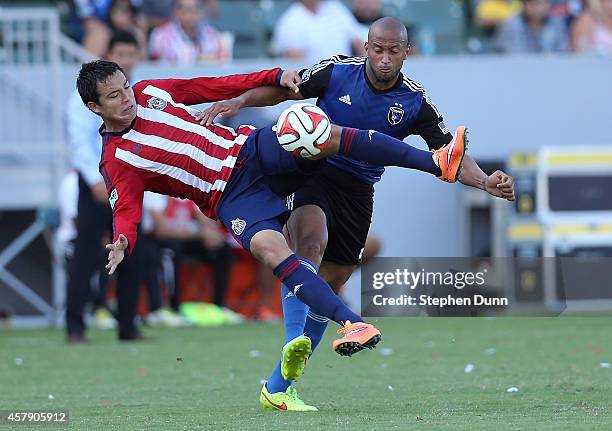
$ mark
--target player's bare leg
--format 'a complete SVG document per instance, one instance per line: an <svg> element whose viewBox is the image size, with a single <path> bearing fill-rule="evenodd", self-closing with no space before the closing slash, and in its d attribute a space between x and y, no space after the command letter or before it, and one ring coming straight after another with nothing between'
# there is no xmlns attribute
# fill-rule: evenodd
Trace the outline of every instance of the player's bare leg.
<svg viewBox="0 0 612 431"><path fill-rule="evenodd" d="M293 247L297 255L308 259L320 267L328 239L327 222L325 213L321 208L315 205L304 205L292 211L288 221L287 226Z"/></svg>
<svg viewBox="0 0 612 431"><path fill-rule="evenodd" d="M332 288L336 294L340 294L343 287L357 267L356 265L343 265L328 261L323 261L319 270L319 276L325 280Z"/></svg>
<svg viewBox="0 0 612 431"><path fill-rule="evenodd" d="M351 265L341 265L330 262L322 261L327 243L327 227L325 215L322 209L315 205L304 205L293 211L287 224L292 244L298 256L302 256L317 264L322 263L317 274L331 286L335 293L339 292L354 270L355 266ZM308 336L312 338L314 349L322 336L325 329L325 322L319 322L320 317L310 309L308 320L305 329ZM349 356L365 348L375 347L380 338L375 338L371 344L366 341L360 342L350 342L338 347L342 353ZM317 332L318 341L309 332L309 328ZM317 325L323 325L320 330Z"/></svg>

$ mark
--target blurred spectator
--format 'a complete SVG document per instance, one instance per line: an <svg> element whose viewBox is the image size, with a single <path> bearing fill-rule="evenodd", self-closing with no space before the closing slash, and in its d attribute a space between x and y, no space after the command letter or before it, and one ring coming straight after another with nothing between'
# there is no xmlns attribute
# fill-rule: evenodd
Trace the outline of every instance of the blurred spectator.
<svg viewBox="0 0 612 431"><path fill-rule="evenodd" d="M77 235L76 224L78 212L78 187L79 177L76 171L72 170L64 175L60 182L58 193L61 198L59 202L60 223L55 233L57 248L64 261L66 268L74 256L74 242Z"/></svg>
<svg viewBox="0 0 612 431"><path fill-rule="evenodd" d="M205 217L192 201L174 198L152 193L146 193L143 203L146 213L143 223L146 239L143 243L147 250L144 255L149 257L145 269L149 274L145 277L151 285L158 284L157 271L160 265L161 250L165 249L172 250L174 269L170 299L172 309L178 310L180 303L180 273L182 264L188 257L201 261L212 262L214 287L213 301L216 306L223 307L229 279L232 250L226 240L226 234L220 224ZM151 307L155 312L161 305L161 301L157 300Z"/></svg>
<svg viewBox="0 0 612 431"><path fill-rule="evenodd" d="M151 59L171 62L182 65L187 65L202 62L216 62L231 59L231 50L221 33L211 26L204 23L204 5L202 0L175 0L172 19L168 22L153 30L150 37L150 46L149 50Z"/></svg>
<svg viewBox="0 0 612 431"><path fill-rule="evenodd" d="M336 54L361 55L365 54L363 35L357 20L343 4L335 0L296 0L279 19L274 29L272 40L272 49L275 55L282 56L312 64L319 62L323 58L328 58Z"/></svg>
<svg viewBox="0 0 612 431"><path fill-rule="evenodd" d="M105 183L99 171L99 162L101 157L102 143L98 130L102 123L101 119L85 107L76 90L69 100L66 114L67 118L67 128L72 166L78 173L78 218L74 257L70 270L67 292L66 324L69 342L85 342L85 334L84 307L91 300L90 286L90 278L100 268L105 252L102 243L104 232L112 230L112 215ZM138 291L138 260L139 248L138 244L124 266L118 273L117 288L119 331L119 338L123 340L141 339L141 335L134 325L135 310ZM118 63L130 79L133 69L138 61L138 43L130 32L120 31L113 35L109 43L107 58Z"/></svg>
<svg viewBox="0 0 612 431"><path fill-rule="evenodd" d="M147 36L145 30L146 24L144 18L139 11L130 0L113 0L110 7L108 21L110 32L108 32L107 41L112 33L121 30L131 32L136 38L138 42L141 54L141 59L145 59L147 55Z"/></svg>
<svg viewBox="0 0 612 431"><path fill-rule="evenodd" d="M557 17L567 19L572 19L580 15L583 11L583 0L564 0L562 1L552 2L551 15Z"/></svg>
<svg viewBox="0 0 612 431"><path fill-rule="evenodd" d="M502 53L541 53L564 52L568 50L568 35L566 26L562 20L550 16L551 6L549 0L523 0L523 12L507 21L501 26L495 40L495 50Z"/></svg>
<svg viewBox="0 0 612 431"><path fill-rule="evenodd" d="M138 13L137 0L74 0L74 15L79 24L73 24L72 34L74 38L82 44L84 48L97 57L103 57L106 53L109 41L113 32L119 30L131 31L138 41L141 49L146 49L146 35L143 29L144 23Z"/></svg>
<svg viewBox="0 0 612 431"><path fill-rule="evenodd" d="M383 17L382 8L382 0L353 0L352 5L352 12L356 20L358 21L361 32L361 38L364 42L367 41L367 35L371 24L378 19Z"/></svg>
<svg viewBox="0 0 612 431"><path fill-rule="evenodd" d="M550 14L552 16L561 19L565 24L569 33L572 25L575 19L583 13L586 0L564 0L560 2L551 2L553 3ZM571 47L571 36L570 38L570 49Z"/></svg>
<svg viewBox="0 0 612 431"><path fill-rule="evenodd" d="M478 26L484 27L495 28L519 13L522 9L522 5L520 0L483 0L476 6L475 17L475 21Z"/></svg>
<svg viewBox="0 0 612 431"><path fill-rule="evenodd" d="M59 203L60 223L55 233L57 251L63 259L64 270L68 273L73 264L75 248L75 243L77 236L79 185L79 177L78 172L72 170L65 174L60 183L58 193L61 198ZM94 309L93 318L93 325L99 329L113 329L117 327L117 322L106 306L106 287L108 278L102 269L105 265L105 255L99 262L98 269L89 280L90 298Z"/></svg>
<svg viewBox="0 0 612 431"><path fill-rule="evenodd" d="M104 40L97 40L100 35L104 36L106 33L106 22L111 2L111 0L73 0L71 3L71 10L69 26L69 32L72 38L81 44L94 55L98 56L102 56L105 52L107 45Z"/></svg>
<svg viewBox="0 0 612 431"><path fill-rule="evenodd" d="M143 214L141 224L142 235L141 240L141 266L141 276L148 293L148 314L145 321L152 326L160 325L172 327L191 326L190 322L168 306L167 294L162 296L161 279L170 281L168 288L174 287L174 273L167 275L168 269L173 270L173 265L164 265L166 257L173 258L173 253L166 253L160 246L159 237L164 237L170 234L176 236L181 234L181 228L174 225L176 221L170 220L165 212L168 200L172 198L149 192L145 192L143 203ZM178 288L168 293L171 297L177 298L175 306L178 303ZM188 237L192 237L191 229Z"/></svg>
<svg viewBox="0 0 612 431"><path fill-rule="evenodd" d="M571 44L573 51L583 53L595 53L607 55L612 55L612 0L589 0L587 3L587 9L576 19L572 28L571 40Z"/></svg>
<svg viewBox="0 0 612 431"><path fill-rule="evenodd" d="M147 21L147 28L152 29L166 23L171 19L174 0L142 0L141 9L140 7L141 12ZM204 0L206 16L215 17L219 14L219 0Z"/></svg>
<svg viewBox="0 0 612 431"><path fill-rule="evenodd" d="M360 37L364 43L366 42L370 26L375 21L383 17L383 4L382 0L353 0L352 5L352 12L358 23L361 33ZM420 54L418 45L413 45L415 29L413 25L407 24L404 23L407 30L408 44L411 45L408 55L412 56Z"/></svg>

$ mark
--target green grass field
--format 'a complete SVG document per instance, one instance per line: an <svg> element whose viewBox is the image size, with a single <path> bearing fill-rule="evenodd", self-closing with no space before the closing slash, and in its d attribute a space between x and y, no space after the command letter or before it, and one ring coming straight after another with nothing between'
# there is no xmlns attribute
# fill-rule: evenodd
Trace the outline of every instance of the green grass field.
<svg viewBox="0 0 612 431"><path fill-rule="evenodd" d="M444 430L543 430L612 429L612 368L602 368L599 363L612 362L612 317L571 317L563 318L541 318L457 319L425 318L382 319L377 322L384 339L377 350L366 351L351 358L339 357L330 349L333 332L329 331L296 387L306 401L319 407L318 413L286 413L259 409L260 380L267 378L281 350L281 324L257 324L207 329L151 330L147 333L156 339L147 343L118 344L112 332L91 332L91 344L67 347L59 330L29 330L0 332L0 409L69 409L71 429L94 430L258 430L270 429L357 430L395 429ZM468 362L476 366L472 373L463 372ZM512 386L520 388L515 394L505 391Z"/></svg>

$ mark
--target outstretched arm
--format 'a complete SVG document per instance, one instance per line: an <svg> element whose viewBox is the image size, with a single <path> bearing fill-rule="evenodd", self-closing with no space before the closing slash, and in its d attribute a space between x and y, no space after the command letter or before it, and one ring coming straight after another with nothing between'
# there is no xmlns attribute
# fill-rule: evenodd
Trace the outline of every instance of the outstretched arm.
<svg viewBox="0 0 612 431"><path fill-rule="evenodd" d="M463 161L461 175L459 180L462 184L484 190L493 196L505 199L511 201L515 201L513 178L499 169L489 176L481 169L473 158L466 154Z"/></svg>
<svg viewBox="0 0 612 431"><path fill-rule="evenodd" d="M105 247L109 252L107 269L109 269L109 274L113 274L123 259L126 252L130 254L134 247L137 239L137 227L140 222L142 213L142 203L144 192L144 185L140 177L134 172L117 162L103 162L100 168L102 174L106 181L109 200L113 215L113 242Z"/></svg>
<svg viewBox="0 0 612 431"><path fill-rule="evenodd" d="M340 127L332 124L330 136L325 143L309 149L310 159L319 159L337 154L341 154L356 160L364 161L381 166L396 166L418 170L430 173L448 182L455 182L461 165L462 175L460 181L465 184L483 189L494 196L514 201L513 181L511 177L501 171L497 171L489 177L481 170L473 159L465 154L465 145L445 145L434 153L412 147L404 142L390 136L371 130L367 131ZM290 152L302 144L297 140L295 147L283 146ZM451 163L441 163L441 157L445 161L450 159Z"/></svg>
<svg viewBox="0 0 612 431"><path fill-rule="evenodd" d="M237 97L221 102L217 102L205 110L199 113L195 119L203 125L211 125L218 115L222 118L236 115L240 109L247 107L255 107L272 106L287 100L299 100L304 99L300 92L289 88L266 86L252 89Z"/></svg>
<svg viewBox="0 0 612 431"><path fill-rule="evenodd" d="M481 189L487 192L493 196L506 199L510 201L514 201L513 181L512 177L499 170L490 175L485 174L472 157L466 154L463 160L459 181L465 185ZM419 134L426 142L430 150L436 150L451 142L453 137L444 122L443 118L428 98L424 96L425 97L417 118L412 126L410 133Z"/></svg>
<svg viewBox="0 0 612 431"><path fill-rule="evenodd" d="M257 72L219 77L200 77L189 79L171 79L149 80L138 83L144 93L147 93L147 87L151 86L165 91L174 102L189 105L194 105L228 99L238 96L251 89L262 86L276 86L281 85L290 86L295 72L289 71L283 71L279 68Z"/></svg>
<svg viewBox="0 0 612 431"><path fill-rule="evenodd" d="M109 250L108 263L105 268L109 270L109 275L113 274L118 266L124 258L125 252L128 248L128 240L123 234L119 234L118 238L115 242L106 245L106 249Z"/></svg>
<svg viewBox="0 0 612 431"><path fill-rule="evenodd" d="M269 87L263 87L252 89L239 96L232 99L215 103L195 117L203 125L211 125L217 116L230 117L237 114L239 110L245 107L255 107L272 106L287 100L300 100L310 98L317 98L323 96L329 84L334 65L331 60L324 60L308 69L304 69L292 76L291 85L283 85L289 88Z"/></svg>

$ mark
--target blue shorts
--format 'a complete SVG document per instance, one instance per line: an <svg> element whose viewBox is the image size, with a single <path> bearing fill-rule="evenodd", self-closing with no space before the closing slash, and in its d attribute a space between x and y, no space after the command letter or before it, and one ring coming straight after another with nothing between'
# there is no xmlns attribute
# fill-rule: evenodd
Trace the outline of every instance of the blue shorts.
<svg viewBox="0 0 612 431"><path fill-rule="evenodd" d="M275 132L269 127L256 129L248 138L240 152L232 174L225 189L217 209L217 217L246 250L250 250L250 241L257 232L264 230L274 230L282 233L282 227L289 214L285 198L296 190L322 165L322 161L311 161L293 156L279 145Z"/></svg>

